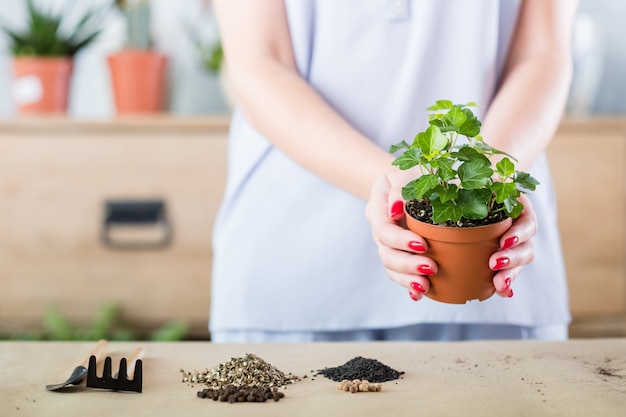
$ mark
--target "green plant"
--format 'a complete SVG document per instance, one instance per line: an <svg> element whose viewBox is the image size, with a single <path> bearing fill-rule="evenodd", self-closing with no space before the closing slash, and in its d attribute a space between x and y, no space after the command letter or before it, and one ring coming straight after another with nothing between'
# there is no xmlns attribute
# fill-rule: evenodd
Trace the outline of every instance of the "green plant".
<svg viewBox="0 0 626 417"><path fill-rule="evenodd" d="M469 108L477 106L473 101L464 105L454 104L448 100L440 100L426 109L432 112L429 116L429 125L426 130L417 134L411 144L403 141L390 147L390 153L403 152L391 163L404 171L419 166L421 175L407 184L402 191L405 201L420 203L419 216L434 224L453 226L469 226L474 224L476 220L488 219L488 222L495 222L507 217L516 218L522 213L523 205L518 199L523 192L534 191L539 182L528 173L517 171L513 161L518 162L514 157L487 144L480 135L481 122ZM505 155L493 168L490 158L494 155ZM466 143L460 143L460 135L468 139Z"/></svg>
<svg viewBox="0 0 626 417"><path fill-rule="evenodd" d="M59 340L94 340L105 339L118 341L135 340L170 341L177 341L185 338L190 326L185 322L176 320L167 322L147 335L141 335L124 325L122 310L119 305L112 303L106 303L101 307L92 323L88 327L74 325L55 308L48 308L43 318L43 333L39 335L21 335L18 339Z"/></svg>
<svg viewBox="0 0 626 417"><path fill-rule="evenodd" d="M32 0L27 0L27 6L28 24L26 29L22 31L12 29L3 24L2 28L9 39L9 47L12 54L19 57L26 56L63 56L72 57L82 49L94 41L101 32L100 23L100 13L91 11L84 14L72 30L66 33L62 30L65 17L61 14L54 14L38 9Z"/></svg>
<svg viewBox="0 0 626 417"><path fill-rule="evenodd" d="M134 49L149 49L152 45L152 39L150 30L151 12L150 4L149 0L115 0L115 4L123 13L125 17L127 25L127 38L126 47Z"/></svg>
<svg viewBox="0 0 626 417"><path fill-rule="evenodd" d="M222 46L220 40L212 44L205 44L198 40L195 43L200 55L203 68L212 73L219 73L221 69L223 60L223 51Z"/></svg>

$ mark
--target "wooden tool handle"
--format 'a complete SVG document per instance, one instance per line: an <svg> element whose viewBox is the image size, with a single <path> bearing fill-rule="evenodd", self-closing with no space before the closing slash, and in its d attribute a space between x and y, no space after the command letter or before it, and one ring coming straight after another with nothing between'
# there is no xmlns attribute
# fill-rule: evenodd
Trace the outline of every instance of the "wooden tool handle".
<svg viewBox="0 0 626 417"><path fill-rule="evenodd" d="M97 357L96 358L96 362L98 362L103 355L106 350L108 342L104 339L101 339L91 351L83 361L83 362L80 364L86 368L88 366L90 357L93 356Z"/></svg>
<svg viewBox="0 0 626 417"><path fill-rule="evenodd" d="M129 379L132 379L134 376L136 361L142 359L145 353L144 349L140 347L138 347L127 361L127 374Z"/></svg>

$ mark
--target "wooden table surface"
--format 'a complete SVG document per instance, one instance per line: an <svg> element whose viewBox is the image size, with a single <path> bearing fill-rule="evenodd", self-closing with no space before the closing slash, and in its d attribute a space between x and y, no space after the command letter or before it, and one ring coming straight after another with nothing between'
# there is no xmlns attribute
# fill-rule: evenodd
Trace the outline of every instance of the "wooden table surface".
<svg viewBox="0 0 626 417"><path fill-rule="evenodd" d="M48 392L44 385L64 381L94 346L96 342L0 342L0 416L78 416L107 417L115 415L150 416L252 415L257 416L447 416L621 416L626 416L626 339L593 339L562 342L510 341L458 342L409 342L222 345L206 342L140 343L145 348L143 393L101 390L77 386L65 392ZM247 353L255 354L284 372L308 377L282 390L286 396L278 402L232 404L197 398L196 393L202 386L192 387L181 381L180 369L201 371ZM376 359L397 370L405 372L402 379L383 383L382 392L352 394L337 390L336 383L321 376L313 377L311 371L340 365L357 356ZM139 342L111 342L106 353L112 357L115 371L120 358L130 356Z"/></svg>

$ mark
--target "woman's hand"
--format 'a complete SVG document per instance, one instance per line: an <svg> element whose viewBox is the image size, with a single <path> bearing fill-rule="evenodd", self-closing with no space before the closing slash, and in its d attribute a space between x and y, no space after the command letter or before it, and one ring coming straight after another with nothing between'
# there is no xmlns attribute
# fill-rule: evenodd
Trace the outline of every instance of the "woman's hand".
<svg viewBox="0 0 626 417"><path fill-rule="evenodd" d="M417 302L430 288L428 277L437 273L437 264L425 254L428 248L426 241L420 236L405 228L404 217L404 202L401 195L402 184L406 184L414 175L410 170L402 171L395 169L376 179L373 185L366 209L366 216L372 227L373 239L377 244L380 257L389 277L398 284L408 289L410 297Z"/></svg>
<svg viewBox="0 0 626 417"><path fill-rule="evenodd" d="M520 200L524 206L524 211L518 218L514 220L512 226L500 239L500 250L496 252L490 257L489 264L491 269L498 272L494 277L493 281L498 295L505 297L513 297L513 291L510 286L520 274L524 265L529 264L534 258L534 247L532 239L537 230L537 220L535 212L530 200L527 196L521 195Z"/></svg>
<svg viewBox="0 0 626 417"><path fill-rule="evenodd" d="M408 289L411 298L417 302L430 288L429 277L437 273L437 264L427 256L428 247L424 238L405 228L404 217L404 202L401 195L402 184L406 184L415 174L410 171L392 170L375 180L366 209L366 216L372 227L373 238L378 246L379 255L389 277L398 284ZM524 266L534 259L534 247L531 239L536 234L537 224L536 216L530 200L522 195L521 200L525 207L524 211L513 223L512 227L501 237L500 244L501 249L489 258L489 267L496 272L493 280L496 291L501 297L513 297L511 285L520 274Z"/></svg>

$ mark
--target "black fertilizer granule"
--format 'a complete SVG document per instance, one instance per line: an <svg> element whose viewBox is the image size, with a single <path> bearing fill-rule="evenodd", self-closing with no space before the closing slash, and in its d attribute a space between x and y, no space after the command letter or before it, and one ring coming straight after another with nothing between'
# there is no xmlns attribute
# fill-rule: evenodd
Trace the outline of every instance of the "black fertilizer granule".
<svg viewBox="0 0 626 417"><path fill-rule="evenodd" d="M377 360L365 358L359 356L350 360L343 365L335 367L318 370L314 376L321 375L334 381L339 382L343 380L352 380L356 379L365 380L375 383L379 383L398 379L404 372L397 371L388 366L383 364Z"/></svg>

